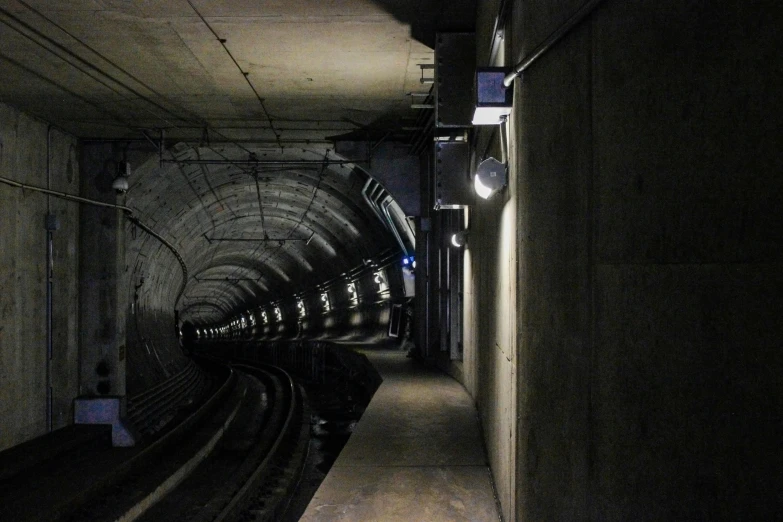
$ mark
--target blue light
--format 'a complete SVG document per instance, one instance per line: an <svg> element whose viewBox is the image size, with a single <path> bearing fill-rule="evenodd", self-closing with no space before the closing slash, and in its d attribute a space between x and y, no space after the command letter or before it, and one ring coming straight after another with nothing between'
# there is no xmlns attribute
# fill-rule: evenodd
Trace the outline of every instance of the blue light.
<svg viewBox="0 0 783 522"><path fill-rule="evenodd" d="M407 266L410 262L409 258L405 257L404 259L403 257L403 265L405 265Z"/></svg>

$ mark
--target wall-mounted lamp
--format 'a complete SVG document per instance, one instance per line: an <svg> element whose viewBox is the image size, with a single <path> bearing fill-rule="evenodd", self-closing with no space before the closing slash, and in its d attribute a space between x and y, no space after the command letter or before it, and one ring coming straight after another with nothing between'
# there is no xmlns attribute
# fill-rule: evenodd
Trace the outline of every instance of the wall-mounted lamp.
<svg viewBox="0 0 783 522"><path fill-rule="evenodd" d="M119 194L124 194L129 188L129 181L128 181L131 171L129 162L121 162L118 164L117 175L112 184L112 188Z"/></svg>
<svg viewBox="0 0 783 522"><path fill-rule="evenodd" d="M323 307L325 313L327 313L331 311L331 306L329 298L328 292L323 292L321 295L321 299Z"/></svg>
<svg viewBox="0 0 783 522"><path fill-rule="evenodd" d="M507 88L504 84L504 79L507 73L506 68L492 67L490 68L477 68L476 73L476 82L475 86L476 98L475 108L472 123L474 125L497 125L503 122L511 112L513 105L513 84Z"/></svg>
<svg viewBox="0 0 783 522"><path fill-rule="evenodd" d="M299 313L299 317L302 318L306 317L306 311L305 304L303 300L299 299L297 303L297 305Z"/></svg>
<svg viewBox="0 0 783 522"><path fill-rule="evenodd" d="M459 248L464 247L467 243L467 239L468 235L467 231L463 230L452 235L451 238L451 243L454 247Z"/></svg>
<svg viewBox="0 0 783 522"><path fill-rule="evenodd" d="M495 159L490 157L481 162L478 167L474 179L474 187L477 194L482 198L487 199L506 185L507 179L507 168L505 164Z"/></svg>
<svg viewBox="0 0 783 522"><path fill-rule="evenodd" d="M277 321L280 322L282 321L282 313L280 308L279 307L275 307L275 309L274 309Z"/></svg>

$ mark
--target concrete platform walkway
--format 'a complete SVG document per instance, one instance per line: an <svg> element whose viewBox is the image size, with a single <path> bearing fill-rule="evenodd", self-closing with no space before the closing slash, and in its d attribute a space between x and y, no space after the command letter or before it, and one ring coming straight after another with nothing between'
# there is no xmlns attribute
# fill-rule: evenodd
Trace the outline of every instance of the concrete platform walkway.
<svg viewBox="0 0 783 522"><path fill-rule="evenodd" d="M372 521L495 521L499 518L475 408L465 389L448 376L422 368L400 351L361 351L365 353L384 379L348 442L313 498L301 520L306 522L341 521L367 522Z"/></svg>

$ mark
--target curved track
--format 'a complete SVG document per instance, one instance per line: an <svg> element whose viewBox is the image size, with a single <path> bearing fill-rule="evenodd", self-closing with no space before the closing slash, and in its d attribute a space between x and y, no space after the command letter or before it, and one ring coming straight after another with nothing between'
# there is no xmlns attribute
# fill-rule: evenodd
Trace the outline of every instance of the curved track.
<svg viewBox="0 0 783 522"><path fill-rule="evenodd" d="M232 365L232 371L237 374L238 386L245 389L236 407L237 415L223 428L223 435L209 455L172 488L137 515L139 508L135 506L122 520L188 520L196 522L247 520L277 520L287 506L285 500L295 486L303 463L309 424L304 421L306 414L303 393L286 372L277 367L254 365Z"/></svg>
<svg viewBox="0 0 783 522"><path fill-rule="evenodd" d="M144 462L126 463L118 467L123 476L107 482L100 495L95 495L67 520L73 521L104 520L136 521L187 520L196 522L246 520L277 520L287 508L286 500L296 485L305 458L309 425L305 420L309 415L302 390L284 370L272 366L243 364L230 366L228 379L196 412L141 453L148 455ZM200 414L202 422L197 424L190 419ZM173 433L180 433L177 439L171 438Z"/></svg>

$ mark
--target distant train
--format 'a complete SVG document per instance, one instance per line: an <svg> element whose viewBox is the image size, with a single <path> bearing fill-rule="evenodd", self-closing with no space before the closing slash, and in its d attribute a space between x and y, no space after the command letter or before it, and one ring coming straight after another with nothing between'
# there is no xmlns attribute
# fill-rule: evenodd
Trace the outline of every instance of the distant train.
<svg viewBox="0 0 783 522"><path fill-rule="evenodd" d="M414 294L415 258L394 253L376 262L371 262L307 291L238 313L225 322L211 325L195 325L195 345L205 342L308 339L353 340L378 339L384 337L401 338L405 332L407 310ZM190 340L182 339L187 345Z"/></svg>

